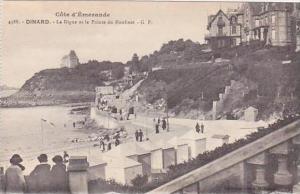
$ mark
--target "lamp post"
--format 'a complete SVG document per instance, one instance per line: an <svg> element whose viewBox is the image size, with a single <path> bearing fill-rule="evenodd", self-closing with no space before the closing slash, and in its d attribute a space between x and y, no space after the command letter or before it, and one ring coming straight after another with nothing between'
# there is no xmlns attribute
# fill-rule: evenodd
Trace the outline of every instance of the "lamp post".
<svg viewBox="0 0 300 194"><path fill-rule="evenodd" d="M167 129L167 132L169 132L169 122L168 107L168 96L167 89L165 89L166 97L166 106L165 111L166 109L166 114L167 120L166 118L166 123L167 127L166 125Z"/></svg>
<svg viewBox="0 0 300 194"><path fill-rule="evenodd" d="M40 125L41 123L41 135L42 147L42 151L44 148L44 133L43 122L46 122L46 120L42 118L41 117L40 123L41 121Z"/></svg>

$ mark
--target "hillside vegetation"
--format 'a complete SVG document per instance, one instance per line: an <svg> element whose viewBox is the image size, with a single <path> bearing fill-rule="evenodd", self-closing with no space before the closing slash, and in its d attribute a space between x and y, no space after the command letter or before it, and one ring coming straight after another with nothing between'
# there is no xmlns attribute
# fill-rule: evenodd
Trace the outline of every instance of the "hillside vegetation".
<svg viewBox="0 0 300 194"><path fill-rule="evenodd" d="M177 66L182 67L186 65L192 64L196 64L200 62L208 61L211 58L212 54L211 52L206 52L207 46L208 45L196 43L190 40L179 39L175 41L170 41L162 45L160 49L148 55L142 56L139 60L139 71L147 71L154 67L173 68ZM129 65L133 61L127 61Z"/></svg>
<svg viewBox="0 0 300 194"><path fill-rule="evenodd" d="M117 62L112 62L106 61L102 62L94 61L90 61L87 63L78 65L76 68L71 68L49 69L43 70L37 73L24 83L24 84L16 94L6 98L2 98L3 106L20 106L43 105L66 103L94 101L94 96L95 86L103 86L106 81L118 80L124 76L124 64Z"/></svg>
<svg viewBox="0 0 300 194"><path fill-rule="evenodd" d="M37 73L24 84L19 92L10 97L1 99L2 105L21 104L29 103L30 105L49 104L90 101L94 101L94 88L108 83L113 84L124 77L124 66L130 66L130 72L149 72L148 76L138 89L143 110L150 104L167 104L171 114L186 117L195 118L200 115L210 117L213 100L219 100L219 93L223 93L225 89L234 79L235 83L231 88L231 92L224 100L224 105L220 111L221 118L229 114L232 118L242 116L237 114L250 105L259 109L259 117L265 119L277 114L299 112L300 84L300 54L296 53L289 47L267 47L260 42L252 42L248 45L242 45L232 48L222 49L212 52L207 51L207 46L188 40L179 39L162 45L160 49L148 55L139 57L136 53L126 64L109 62L90 61L75 68L49 69ZM153 67L159 67L159 70L152 71Z"/></svg>
<svg viewBox="0 0 300 194"><path fill-rule="evenodd" d="M257 41L249 45L244 45L234 48L216 51L210 55L219 55L223 58L228 59L227 62L213 63L199 63L197 67L193 68L188 68L189 64L181 64L186 68L176 69L171 68L153 71L139 89L139 91L146 101L146 103L153 103L162 98L167 99L169 110L173 114L182 116L196 118L199 113L207 116L212 107L212 101L219 99L219 93L223 93L226 85L230 85L230 80L236 80L235 84L231 89L231 93L224 101L224 106L220 114L231 114L237 111L242 110L249 106L253 106L259 109L259 118L266 119L274 114L289 113L293 113L299 111L300 80L299 76L300 70L300 58L299 53L294 53L290 47L266 47Z"/></svg>

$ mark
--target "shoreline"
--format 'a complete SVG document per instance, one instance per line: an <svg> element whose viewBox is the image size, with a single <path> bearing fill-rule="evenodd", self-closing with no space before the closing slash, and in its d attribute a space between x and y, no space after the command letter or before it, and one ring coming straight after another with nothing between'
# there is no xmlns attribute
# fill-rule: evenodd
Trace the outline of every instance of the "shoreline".
<svg viewBox="0 0 300 194"><path fill-rule="evenodd" d="M3 106L5 105L0 105L0 108L8 108L6 109L13 108L25 108L38 107L55 106L62 106L69 107L84 106L82 105L86 106L90 106L92 102L90 101L88 102L77 102L71 103L73 102L67 103L56 103L40 104L35 105L29 104L25 104L11 105Z"/></svg>

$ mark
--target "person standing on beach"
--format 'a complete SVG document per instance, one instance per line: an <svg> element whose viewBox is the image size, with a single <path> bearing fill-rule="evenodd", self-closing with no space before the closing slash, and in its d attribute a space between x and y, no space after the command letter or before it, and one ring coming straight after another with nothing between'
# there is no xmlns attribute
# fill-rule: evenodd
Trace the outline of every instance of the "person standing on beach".
<svg viewBox="0 0 300 194"><path fill-rule="evenodd" d="M136 130L135 135L136 141L139 141L139 134L138 130Z"/></svg>
<svg viewBox="0 0 300 194"><path fill-rule="evenodd" d="M199 133L200 131L200 126L198 122L197 121L195 128L196 132Z"/></svg>
<svg viewBox="0 0 300 194"><path fill-rule="evenodd" d="M107 145L107 151L111 150L111 141L109 141Z"/></svg>
<svg viewBox="0 0 300 194"><path fill-rule="evenodd" d="M143 141L143 135L144 137L142 130L140 129L138 133L140 143L141 142Z"/></svg>
<svg viewBox="0 0 300 194"><path fill-rule="evenodd" d="M159 126L158 122L155 126L156 134L160 133L159 132Z"/></svg>
<svg viewBox="0 0 300 194"><path fill-rule="evenodd" d="M103 140L102 143L103 141L102 146L102 152L105 152L105 144Z"/></svg>
<svg viewBox="0 0 300 194"><path fill-rule="evenodd" d="M101 150L101 146L102 147L104 143L102 138L101 136L99 146Z"/></svg>
<svg viewBox="0 0 300 194"><path fill-rule="evenodd" d="M204 133L204 126L202 122L201 125L201 133Z"/></svg>
<svg viewBox="0 0 300 194"><path fill-rule="evenodd" d="M19 154L15 154L11 157L10 162L11 166L10 166L6 169L5 176L5 180L4 191L7 193L24 193L26 189L26 186L24 177L22 172L22 168L19 166L22 164L19 164L23 161Z"/></svg>
<svg viewBox="0 0 300 194"><path fill-rule="evenodd" d="M162 123L162 129L165 130L167 125L165 124L167 124L165 118L163 118Z"/></svg>
<svg viewBox="0 0 300 194"><path fill-rule="evenodd" d="M115 146L117 146L121 143L120 142L119 138L116 138L115 142Z"/></svg>

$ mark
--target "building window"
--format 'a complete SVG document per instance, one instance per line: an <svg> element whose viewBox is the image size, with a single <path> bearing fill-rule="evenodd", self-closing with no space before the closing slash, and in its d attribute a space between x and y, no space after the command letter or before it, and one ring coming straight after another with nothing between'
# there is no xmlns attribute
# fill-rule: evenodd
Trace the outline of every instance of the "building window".
<svg viewBox="0 0 300 194"><path fill-rule="evenodd" d="M274 15L272 15L271 18L272 24L275 24L276 20L276 16Z"/></svg>
<svg viewBox="0 0 300 194"><path fill-rule="evenodd" d="M218 34L219 36L223 36L223 27L225 27L225 23L221 15L218 19L217 23L218 29Z"/></svg>
<svg viewBox="0 0 300 194"><path fill-rule="evenodd" d="M220 36L223 35L223 27L219 26L218 27L218 33Z"/></svg>
<svg viewBox="0 0 300 194"><path fill-rule="evenodd" d="M268 25L268 19L269 18L265 17L265 25Z"/></svg>
<svg viewBox="0 0 300 194"><path fill-rule="evenodd" d="M255 22L255 26L258 27L259 25L259 19L256 19Z"/></svg>
<svg viewBox="0 0 300 194"><path fill-rule="evenodd" d="M272 33L272 40L275 40L276 38L276 32L273 28Z"/></svg>
<svg viewBox="0 0 300 194"><path fill-rule="evenodd" d="M236 34L236 26L234 26L236 25L232 26L232 34Z"/></svg>

